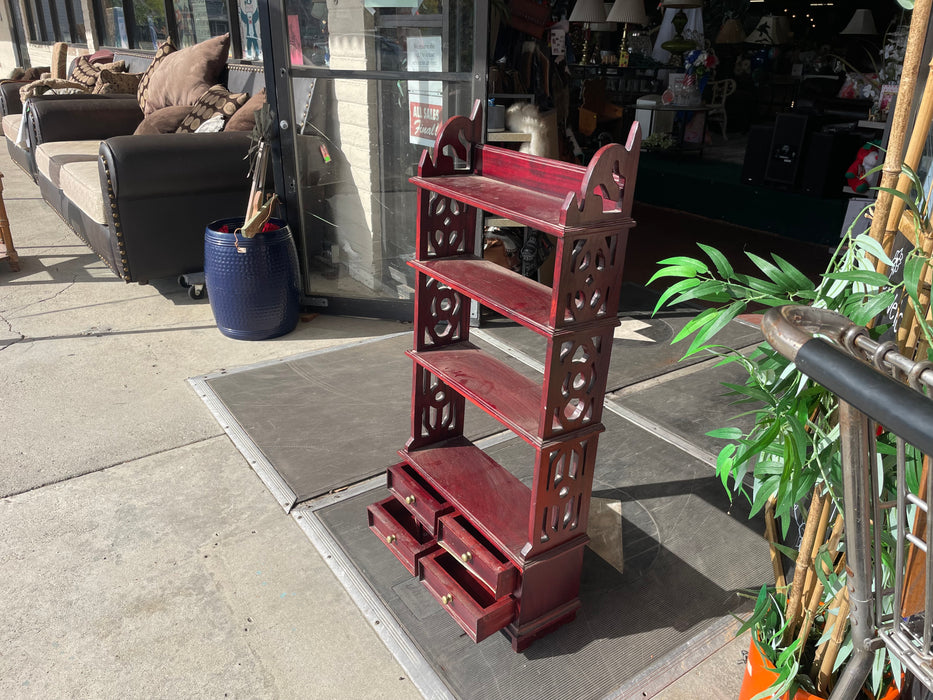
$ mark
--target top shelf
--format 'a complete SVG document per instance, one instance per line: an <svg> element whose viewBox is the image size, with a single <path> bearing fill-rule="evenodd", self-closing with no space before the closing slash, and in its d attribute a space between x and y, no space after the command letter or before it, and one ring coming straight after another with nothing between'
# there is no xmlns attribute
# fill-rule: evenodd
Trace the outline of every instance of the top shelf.
<svg viewBox="0 0 933 700"><path fill-rule="evenodd" d="M421 188L560 238L566 235L595 235L634 226L630 213L632 195L625 183L625 176L637 163L637 154L616 143L600 150L588 168L485 144L472 146L470 170L455 168L452 160L443 154L444 147L440 145L435 149L436 164L423 159L418 176L411 178L411 182Z"/></svg>

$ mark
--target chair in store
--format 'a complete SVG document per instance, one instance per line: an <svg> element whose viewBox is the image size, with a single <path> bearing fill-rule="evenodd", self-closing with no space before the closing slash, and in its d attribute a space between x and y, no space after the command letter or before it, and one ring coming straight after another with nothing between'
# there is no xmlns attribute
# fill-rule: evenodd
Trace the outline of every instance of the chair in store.
<svg viewBox="0 0 933 700"><path fill-rule="evenodd" d="M735 80L731 79L725 79L721 80L710 82L711 98L709 103L710 109L707 115L707 124L714 121L720 122L724 141L728 141L727 130L727 117L726 104L727 98L735 92L736 86Z"/></svg>

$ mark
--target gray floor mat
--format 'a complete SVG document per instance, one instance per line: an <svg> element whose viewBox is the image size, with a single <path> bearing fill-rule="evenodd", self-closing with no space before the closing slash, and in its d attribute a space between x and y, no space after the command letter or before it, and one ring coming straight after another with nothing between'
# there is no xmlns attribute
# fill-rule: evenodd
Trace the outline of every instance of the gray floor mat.
<svg viewBox="0 0 933 700"><path fill-rule="evenodd" d="M624 688L623 697L641 697L637 678L644 669L715 627L726 614L746 609L749 601L737 593L770 581L772 575L761 522L747 519L747 505L736 502L731 507L720 483L705 464L609 413L599 444L589 534L593 540L585 555L581 594L583 607L576 620L533 644L525 653L515 654L504 635L495 635L475 645L367 527L366 506L387 495L381 487L314 512L455 697L542 700L553 698L600 698ZM502 464L526 482L530 479L530 448L515 437L487 450Z"/></svg>

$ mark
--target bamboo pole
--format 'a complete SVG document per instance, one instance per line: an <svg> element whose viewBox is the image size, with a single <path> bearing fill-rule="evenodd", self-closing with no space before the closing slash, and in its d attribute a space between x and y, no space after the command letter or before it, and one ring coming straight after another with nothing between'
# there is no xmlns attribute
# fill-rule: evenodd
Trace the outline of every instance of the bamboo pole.
<svg viewBox="0 0 933 700"><path fill-rule="evenodd" d="M929 321L931 294L930 286L933 281L933 270L929 265L925 265L921 274L919 286L917 293L919 300L919 309L914 309L911 304L906 305L911 312L909 323L907 309L898 332L898 340L902 354L917 360L926 360L925 353L922 357L917 351L923 338L920 325L915 316L918 311L925 319ZM920 236L920 251L925 258L929 259L933 253L933 236L923 231ZM902 332L904 333L904 340L901 344Z"/></svg>
<svg viewBox="0 0 933 700"><path fill-rule="evenodd" d="M932 0L916 0L912 13L901 77L881 179L881 187L894 188L901 173L904 139L910 114L929 18ZM884 245L888 218L891 211L893 197L890 193L879 191L875 206L875 212L870 231L871 237Z"/></svg>
<svg viewBox="0 0 933 700"><path fill-rule="evenodd" d="M818 579L809 598L800 631L797 637L800 641L800 648L803 648L810 634L813 621L817 614L824 590L823 583ZM824 561L822 568L825 575L828 575L831 571L837 575L841 574L844 567L844 557L840 557L838 562L833 566L828 566Z"/></svg>
<svg viewBox="0 0 933 700"><path fill-rule="evenodd" d="M909 143L903 163L916 172L925 146L933 118L933 80L928 79L925 84L918 111L913 127ZM886 251L890 250L895 235L899 228L900 221L906 206L905 200L893 196L883 242ZM910 177L901 169L895 189L909 196L912 185ZM887 265L879 262L877 267L879 272L887 273ZM927 68L933 69L933 59Z"/></svg>
<svg viewBox="0 0 933 700"><path fill-rule="evenodd" d="M769 543L770 556L775 578L776 589L782 591L786 589L787 585L781 560L781 555L775 546L778 540L777 529L775 519L775 498L773 497L767 501L765 509L765 536Z"/></svg>
<svg viewBox="0 0 933 700"><path fill-rule="evenodd" d="M814 490L801 544L798 550L797 562L790 594L787 604L786 617L788 623L783 636L783 644L786 646L790 644L799 626L802 605L801 603L804 585L811 562L811 556L824 501L818 485Z"/></svg>
<svg viewBox="0 0 933 700"><path fill-rule="evenodd" d="M925 566L926 554L919 548L910 543L906 558L904 579L901 591L901 615L907 617L915 614L923 610L925 605L925 594L926 572ZM913 535L922 540L926 530L927 514L918 507L911 531ZM930 456L924 456L919 485L918 498L927 500L927 479L930 466Z"/></svg>
<svg viewBox="0 0 933 700"><path fill-rule="evenodd" d="M826 539L826 533L829 523L831 495L827 492L822 498L822 503L818 522L814 537L814 542L809 559L809 563L801 595L801 604L805 611L813 592L819 583L816 565L817 558ZM801 619L801 627L806 623Z"/></svg>
<svg viewBox="0 0 933 700"><path fill-rule="evenodd" d="M828 614L826 626L832 626L831 637L818 650L817 656L814 662L815 673L811 673L811 677L815 677L817 692L823 695L828 695L832 682L833 667L845 637L849 611L848 587L843 586L836 595L830 605L830 609L836 611Z"/></svg>

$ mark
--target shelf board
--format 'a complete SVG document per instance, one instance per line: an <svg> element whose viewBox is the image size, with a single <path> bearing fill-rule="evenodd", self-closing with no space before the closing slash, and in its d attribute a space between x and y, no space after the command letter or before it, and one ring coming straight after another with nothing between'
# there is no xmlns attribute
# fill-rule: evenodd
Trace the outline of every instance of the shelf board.
<svg viewBox="0 0 933 700"><path fill-rule="evenodd" d="M442 380L466 398L531 443L538 441L538 428L540 417L541 385L521 374L506 364L494 358L470 342L461 342L440 348L426 351L410 351L406 353L420 365Z"/></svg>
<svg viewBox="0 0 933 700"><path fill-rule="evenodd" d="M531 496L531 490L509 472L465 438L460 437L434 446L411 451L401 450L400 455L422 473L432 486L463 514L492 542L515 563L521 566L524 560L521 553L527 542Z"/></svg>
<svg viewBox="0 0 933 700"><path fill-rule="evenodd" d="M532 134L524 132L500 131L487 131L487 141L501 143L526 143L532 141Z"/></svg>
<svg viewBox="0 0 933 700"><path fill-rule="evenodd" d="M489 308L542 334L549 335L554 333L554 328L549 324L552 299L551 288L515 273L492 262L470 255L409 261L409 265Z"/></svg>

